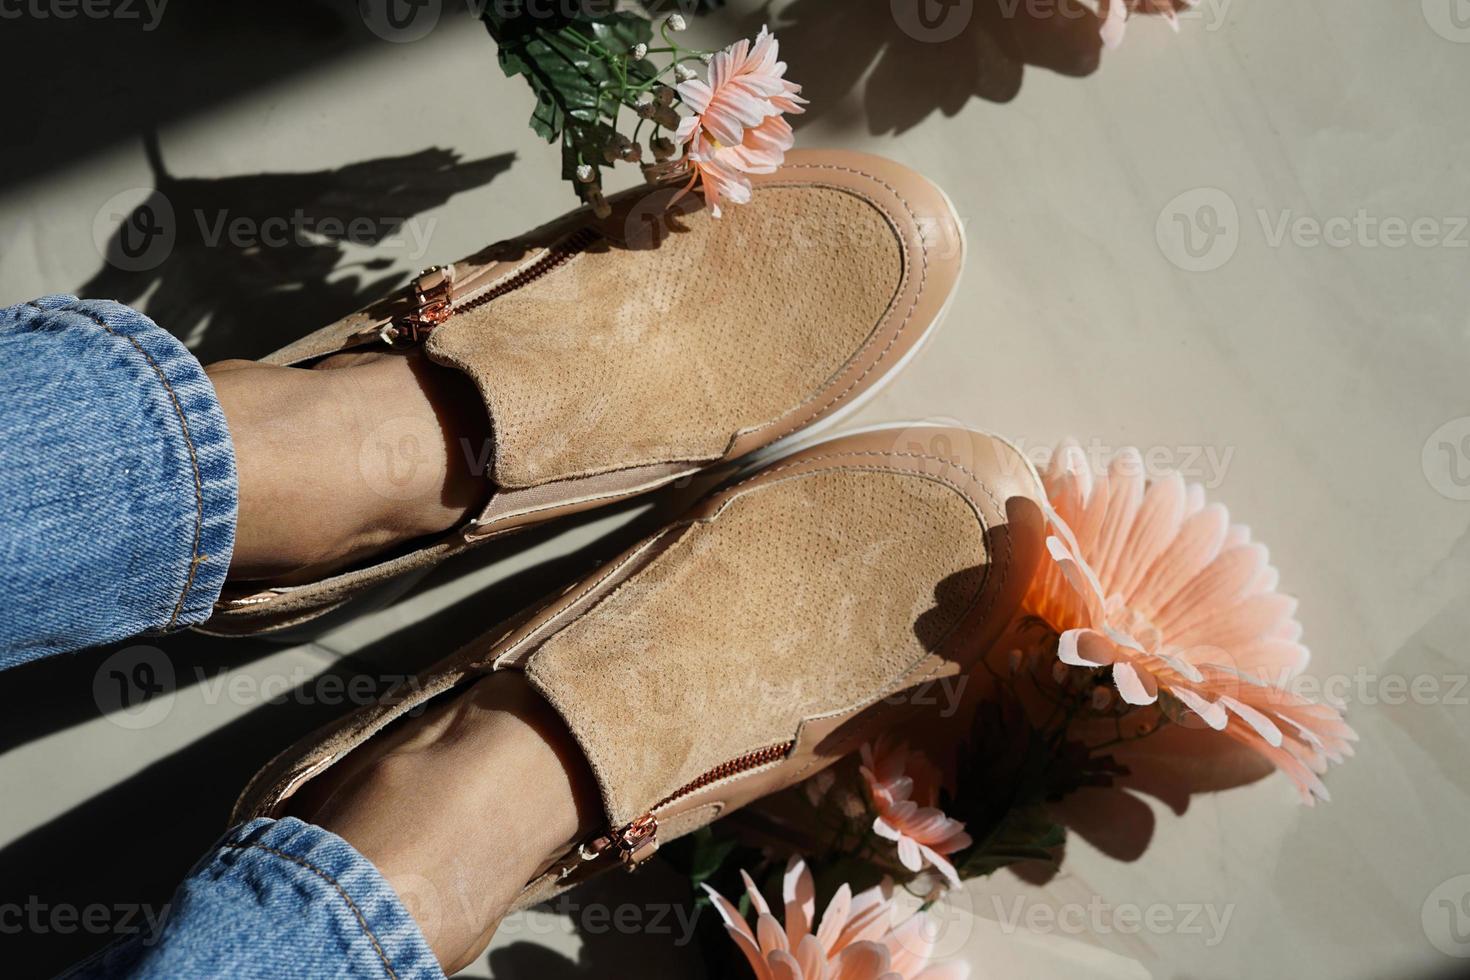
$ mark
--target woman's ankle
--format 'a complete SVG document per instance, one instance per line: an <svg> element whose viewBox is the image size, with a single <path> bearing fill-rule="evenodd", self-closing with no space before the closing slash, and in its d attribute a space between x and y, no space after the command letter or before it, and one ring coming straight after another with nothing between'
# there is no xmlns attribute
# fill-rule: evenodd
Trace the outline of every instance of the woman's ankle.
<svg viewBox="0 0 1470 980"><path fill-rule="evenodd" d="M234 361L208 367L233 438L239 482L239 512L231 577L235 579L281 579L310 577L363 561L412 539L447 531L469 517L489 492L485 478L476 468L488 439L488 423L469 379L418 357L395 355L355 358L334 370L308 370Z"/></svg>
<svg viewBox="0 0 1470 980"><path fill-rule="evenodd" d="M307 787L311 796L293 802L291 812L341 836L372 862L398 893L448 973L477 957L525 885L575 842L589 835L600 813L594 779L561 720L519 674L504 671L484 678L419 718L406 719L346 757Z"/></svg>

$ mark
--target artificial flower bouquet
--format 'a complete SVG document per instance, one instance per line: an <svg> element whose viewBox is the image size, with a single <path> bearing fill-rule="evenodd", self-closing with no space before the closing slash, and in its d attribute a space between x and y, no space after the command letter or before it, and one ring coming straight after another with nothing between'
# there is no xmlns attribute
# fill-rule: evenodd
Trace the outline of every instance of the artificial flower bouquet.
<svg viewBox="0 0 1470 980"><path fill-rule="evenodd" d="M529 124L538 135L561 148L562 178L573 182L580 197L605 217L608 211L602 191L603 170L620 163L640 166L649 182L687 178L688 188L701 188L712 216L719 217L723 203L746 203L751 195L748 175L774 172L795 140L788 116L803 112L799 86L787 80L776 37L764 27L754 40L741 39L716 52L683 44L688 15L722 5L723 0L577 0L557 6L520 0L497 0L483 5L481 16L498 47L499 64L507 75L524 77L536 98ZM1161 14L1177 31L1179 11L1193 6L1198 0L1090 0L1099 18L1101 43L1111 48L1121 44L1128 20L1136 14Z"/></svg>
<svg viewBox="0 0 1470 980"><path fill-rule="evenodd" d="M892 732L798 787L731 817L667 849L705 894L758 978L933 978L965 976L963 964L928 964L933 942L920 913L896 924L895 889L904 888L926 905L964 882L1019 862L1055 867L1068 835L1057 806L1082 787L1109 787L1131 775L1114 753L1147 738L1169 753L1168 730L1192 730L1284 772L1307 805L1329 799L1321 774L1350 754L1356 737L1335 707L1314 703L1292 690L1308 659L1292 599L1277 590L1278 576L1264 547L1176 472L1149 480L1139 453L1127 450L1096 470L1077 445L1059 447L1041 477L1049 503L1047 553L1006 636L966 680L947 689L967 696L933 699L960 708L948 719L915 710L912 730ZM782 895L784 926L767 906L766 895ZM819 898L826 904L818 926L814 911ZM740 905L725 897L744 889Z"/></svg>
<svg viewBox="0 0 1470 980"><path fill-rule="evenodd" d="M933 939L921 912L897 922L896 889L905 889L925 904L969 880L1020 862L1055 866L1068 836L1057 806L1082 787L1109 787L1131 776L1119 750L1150 738L1170 753L1169 731L1192 730L1285 773L1308 804L1328 799L1322 773L1349 754L1356 737L1333 706L1314 703L1292 690L1308 659L1292 599L1281 593L1265 547L1177 473L1147 478L1140 455L1126 451L1096 469L1076 445L1062 445L1040 477L1049 502L1047 554L1005 636L968 676L953 678L951 711L890 734L802 784L671 844L664 856L686 872L718 916L704 917L710 974L777 980L938 980L966 975L963 964L930 964ZM532 128L562 148L563 174L591 206L603 213L602 169L620 162L639 165L651 181L678 180L703 194L712 217L751 198L749 175L774 172L795 140L786 116L803 112L799 86L786 79L777 39L767 30L715 53L683 46L684 16L675 13L654 24L651 2L530 19L492 3L484 14L507 74L525 76L537 96ZM1175 14L1192 0L1099 0L1102 42L1114 47L1134 13ZM729 957L730 940L745 956Z"/></svg>
<svg viewBox="0 0 1470 980"><path fill-rule="evenodd" d="M649 181L688 175L689 187L700 186L712 215L719 217L722 202L746 203L751 195L748 175L774 172L795 140L785 116L802 112L799 87L787 80L775 38L764 28L753 41L743 39L718 52L687 47L679 41L688 24L680 12L660 20L656 31L647 13L612 4L588 2L579 15L532 16L516 5L488 5L483 16L499 47L500 62L507 75L524 75L538 98L530 125L543 138L561 145L564 177L573 180L581 196L604 216L608 211L602 192L602 169L620 162L641 165Z"/></svg>

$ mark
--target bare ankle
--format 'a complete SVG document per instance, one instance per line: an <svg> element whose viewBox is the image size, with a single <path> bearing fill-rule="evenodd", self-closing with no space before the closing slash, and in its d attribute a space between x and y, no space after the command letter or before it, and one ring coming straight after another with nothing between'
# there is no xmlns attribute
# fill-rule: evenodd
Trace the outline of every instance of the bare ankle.
<svg viewBox="0 0 1470 980"><path fill-rule="evenodd" d="M208 367L233 438L239 482L239 514L231 576L236 579L307 577L359 562L415 538L445 532L467 518L489 493L484 476L471 470L464 445L477 449L488 439L488 425L470 382L455 372L416 358L393 355L353 359L323 372L235 361Z"/></svg>
<svg viewBox="0 0 1470 980"><path fill-rule="evenodd" d="M597 794L590 771L560 719L518 673L504 672L482 679L418 718L405 719L338 763L307 787L311 796L293 801L292 812L342 836L375 864L400 895L448 973L465 965L480 953L524 886L573 843L588 835L597 822Z"/></svg>

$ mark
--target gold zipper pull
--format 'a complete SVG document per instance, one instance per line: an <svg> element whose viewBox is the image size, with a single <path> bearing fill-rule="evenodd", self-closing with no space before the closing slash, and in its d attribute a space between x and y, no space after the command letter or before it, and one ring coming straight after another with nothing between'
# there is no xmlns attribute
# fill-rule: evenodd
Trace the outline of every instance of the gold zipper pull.
<svg viewBox="0 0 1470 980"><path fill-rule="evenodd" d="M647 813L621 829L595 839L581 848L581 856L584 861L594 860L614 849L618 850L621 861L628 870L633 870L654 855L659 845L657 838L658 823L652 813Z"/></svg>
<svg viewBox="0 0 1470 980"><path fill-rule="evenodd" d="M417 276L411 285L415 309L388 322L382 329L380 336L385 343L419 343L452 315L451 294L455 275L453 265L441 265L426 269Z"/></svg>

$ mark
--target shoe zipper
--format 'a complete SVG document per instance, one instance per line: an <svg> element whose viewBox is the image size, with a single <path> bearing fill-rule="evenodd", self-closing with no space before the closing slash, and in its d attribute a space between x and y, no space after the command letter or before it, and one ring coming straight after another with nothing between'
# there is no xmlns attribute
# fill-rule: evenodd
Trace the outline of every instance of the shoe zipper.
<svg viewBox="0 0 1470 980"><path fill-rule="evenodd" d="M474 285L477 275L456 283L454 266L444 265L429 268L420 273L408 287L412 308L353 335L346 346L356 346L378 340L395 347L405 347L421 343L439 326L456 315L484 305L554 271L591 246L602 234L594 228L585 227L549 247L539 258L510 276L485 288ZM222 600L218 605L235 608L266 603L279 597L279 593L268 591Z"/></svg>
<svg viewBox="0 0 1470 980"><path fill-rule="evenodd" d="M682 786L655 804L650 810L627 825L599 836L582 845L579 856L585 861L594 860L615 849L623 864L631 870L650 858L660 845L657 838L658 825L657 812L715 783L770 764L787 756L795 745L794 740L757 750L717 766Z"/></svg>
<svg viewBox="0 0 1470 980"><path fill-rule="evenodd" d="M375 328L377 337L393 347L422 343L433 331L454 316L482 306L508 293L518 289L554 271L584 251L600 237L600 232L590 227L585 227L551 246L537 259L508 277L483 288L475 286L475 276L457 283L453 266L447 265L432 267L421 272L409 286L407 292L412 305L408 311L394 316Z"/></svg>

